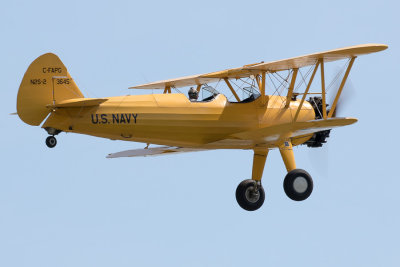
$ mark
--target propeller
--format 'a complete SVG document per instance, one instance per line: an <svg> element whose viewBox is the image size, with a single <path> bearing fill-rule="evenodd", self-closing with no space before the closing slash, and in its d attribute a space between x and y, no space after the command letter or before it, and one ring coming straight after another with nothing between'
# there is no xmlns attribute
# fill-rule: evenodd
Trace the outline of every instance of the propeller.
<svg viewBox="0 0 400 267"><path fill-rule="evenodd" d="M345 110L346 106L349 106L350 104L351 99L355 96L356 92L356 91L349 77L345 84L337 103L336 107L332 116L333 117L343 116L343 110ZM333 103L336 95L340 86L343 76L342 74L343 70L337 69L335 77L335 80L334 80L332 85L328 92L327 101L329 104L331 108Z"/></svg>
<svg viewBox="0 0 400 267"><path fill-rule="evenodd" d="M316 149L308 150L308 157L315 171L325 176L329 174L330 164L329 141L320 148ZM346 111L346 107L350 105L352 99L356 93L356 91L349 77L346 82L336 105L332 118L345 116L344 111ZM343 70L338 68L334 79L327 89L327 102L331 108L343 77Z"/></svg>

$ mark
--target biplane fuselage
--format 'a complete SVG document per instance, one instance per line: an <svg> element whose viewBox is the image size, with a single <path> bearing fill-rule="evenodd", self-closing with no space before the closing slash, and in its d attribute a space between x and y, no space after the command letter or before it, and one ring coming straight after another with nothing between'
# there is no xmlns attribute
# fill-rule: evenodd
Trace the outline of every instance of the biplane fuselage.
<svg viewBox="0 0 400 267"><path fill-rule="evenodd" d="M64 131L85 134L117 140L133 141L171 146L186 147L198 147L214 149L223 148L236 148L249 149L257 145L251 140L239 140L228 137L232 134L284 123L290 123L299 106L299 100L291 102L289 107L285 109L286 98L278 96L269 96L268 105L263 105L261 97L247 103L241 103L229 102L223 94L219 94L212 100L208 102L191 102L184 94L152 94L150 95L137 95L103 98L107 100L98 106L84 108L80 107L60 108L48 118L43 127L50 127ZM299 114L298 121L309 121L315 118L314 110L309 103L305 101ZM292 141L293 145L298 145L308 140L313 134L296 138ZM279 146L275 140L266 144L270 147Z"/></svg>

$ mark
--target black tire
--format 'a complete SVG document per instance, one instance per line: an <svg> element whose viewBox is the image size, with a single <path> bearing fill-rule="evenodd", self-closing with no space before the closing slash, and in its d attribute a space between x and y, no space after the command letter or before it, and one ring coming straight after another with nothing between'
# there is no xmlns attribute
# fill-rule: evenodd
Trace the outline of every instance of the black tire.
<svg viewBox="0 0 400 267"><path fill-rule="evenodd" d="M311 194L313 190L313 181L309 173L304 170L300 169L294 169L287 174L284 180L283 186L286 194L289 198L295 201L302 201L308 198Z"/></svg>
<svg viewBox="0 0 400 267"><path fill-rule="evenodd" d="M57 142L56 138L53 136L48 136L46 139L46 145L50 148L54 148L56 146Z"/></svg>
<svg viewBox="0 0 400 267"><path fill-rule="evenodd" d="M254 211L258 209L263 205L265 198L265 193L263 187L260 185L256 194L254 190L256 183L254 180L249 179L241 182L238 186L236 190L236 199L240 207L248 211Z"/></svg>

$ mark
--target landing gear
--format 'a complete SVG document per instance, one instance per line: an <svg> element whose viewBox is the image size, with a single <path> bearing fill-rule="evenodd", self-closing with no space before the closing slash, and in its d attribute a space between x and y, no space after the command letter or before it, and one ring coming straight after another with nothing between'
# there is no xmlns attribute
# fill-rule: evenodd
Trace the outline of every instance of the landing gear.
<svg viewBox="0 0 400 267"><path fill-rule="evenodd" d="M286 195L291 199L297 201L302 201L306 199L311 195L313 188L313 182L310 174L304 170L300 169L296 169L296 166L292 146L291 142L289 140L280 145L280 152L286 168L288 172L284 180L283 184Z"/></svg>
<svg viewBox="0 0 400 267"><path fill-rule="evenodd" d="M259 209L262 205L265 199L265 193L263 188L260 182L259 181L255 181L251 179L247 179L247 180L242 181L238 186L236 190L236 198L239 205L244 209L248 211L253 211Z"/></svg>
<svg viewBox="0 0 400 267"><path fill-rule="evenodd" d="M304 170L300 169L294 169L287 174L284 180L283 186L286 194L289 198L295 201L302 201L306 199L311 195L313 188L313 181L309 173Z"/></svg>
<svg viewBox="0 0 400 267"><path fill-rule="evenodd" d="M49 135L46 139L46 145L50 148L54 148L56 146L57 142L56 138L53 136L58 134L62 131L51 127L46 127L44 128L50 136Z"/></svg>
<svg viewBox="0 0 400 267"><path fill-rule="evenodd" d="M56 138L53 136L48 136L46 139L46 145L50 148L54 148L56 146L57 142Z"/></svg>
<svg viewBox="0 0 400 267"><path fill-rule="evenodd" d="M236 190L236 198L240 207L248 211L253 211L258 209L263 205L265 198L265 193L261 183L264 168L269 149L267 146L257 146L253 148L254 152L252 174L252 179L242 181L238 186ZM313 181L310 175L305 170L297 169L294 156L291 140L287 138L279 147L279 148L283 161L288 172L284 180L284 191L289 198L296 201L302 201L308 198L311 194L313 190Z"/></svg>
<svg viewBox="0 0 400 267"><path fill-rule="evenodd" d="M241 182L238 186L236 190L236 198L239 206L248 211L252 211L256 210L260 208L264 202L265 198L265 193L263 188L261 184L261 180L266 160L268 153L268 148L264 147L255 147L254 150L253 162L252 175L252 179L245 180Z"/></svg>

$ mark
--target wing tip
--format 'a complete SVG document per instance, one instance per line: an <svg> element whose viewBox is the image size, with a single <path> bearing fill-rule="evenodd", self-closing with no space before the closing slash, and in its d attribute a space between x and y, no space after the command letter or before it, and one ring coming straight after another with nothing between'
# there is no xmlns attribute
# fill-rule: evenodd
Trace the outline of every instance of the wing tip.
<svg viewBox="0 0 400 267"><path fill-rule="evenodd" d="M361 46L373 48L371 47L375 48L373 49L375 50L370 53L374 53L382 51L387 49L390 47L386 44L376 43L368 43L370 44L359 45Z"/></svg>
<svg viewBox="0 0 400 267"><path fill-rule="evenodd" d="M359 121L358 120L357 118L349 117L344 118L350 122L350 124L353 124Z"/></svg>

